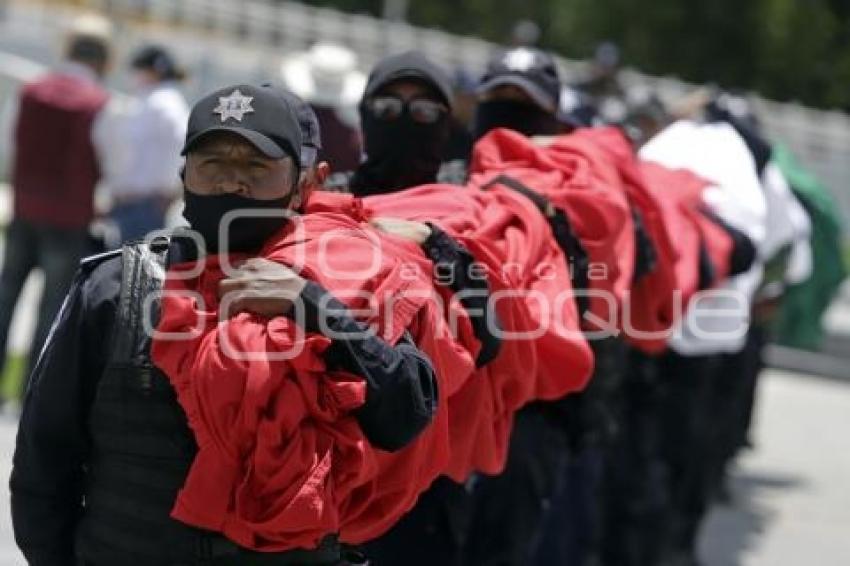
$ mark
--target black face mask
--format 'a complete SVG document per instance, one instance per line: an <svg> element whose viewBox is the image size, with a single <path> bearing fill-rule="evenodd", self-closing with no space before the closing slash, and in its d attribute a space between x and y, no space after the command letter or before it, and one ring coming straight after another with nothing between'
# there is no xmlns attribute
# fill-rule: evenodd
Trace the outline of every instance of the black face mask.
<svg viewBox="0 0 850 566"><path fill-rule="evenodd" d="M561 127L554 115L535 105L521 102L505 100L493 100L480 103L477 107L473 128L475 140L479 139L491 130L497 128L507 128L528 136L543 135L555 135L561 131Z"/></svg>
<svg viewBox="0 0 850 566"><path fill-rule="evenodd" d="M418 185L435 182L449 135L449 118L447 114L434 124L422 124L413 121L407 113L394 120L381 120L375 117L366 109L361 114L361 124L367 158L358 168L351 183L351 190L357 196L386 193Z"/></svg>
<svg viewBox="0 0 850 566"><path fill-rule="evenodd" d="M212 195L198 195L184 188L185 205L183 215L190 225L191 229L199 233L205 242L207 253L227 252L244 253L259 250L267 240L286 225L288 218L279 216L269 217L240 216L228 224L227 233L227 250L219 249L223 242L219 242L219 227L224 216L229 212L237 210L258 209L265 211L285 211L291 202L293 193L280 199L266 200L253 199L234 194Z"/></svg>

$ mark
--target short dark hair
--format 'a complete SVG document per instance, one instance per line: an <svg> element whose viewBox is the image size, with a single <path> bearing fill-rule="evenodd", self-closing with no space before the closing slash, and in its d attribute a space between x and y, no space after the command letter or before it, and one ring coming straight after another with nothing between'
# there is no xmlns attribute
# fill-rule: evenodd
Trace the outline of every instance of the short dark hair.
<svg viewBox="0 0 850 566"><path fill-rule="evenodd" d="M136 52L131 59L130 64L131 68L138 70L148 70L154 72L160 79L165 81L169 80L180 81L186 78L185 72L180 68L170 52L163 47L158 45L147 45Z"/></svg>
<svg viewBox="0 0 850 566"><path fill-rule="evenodd" d="M73 61L91 65L101 67L106 65L110 57L109 48L105 40L97 37L85 35L80 35L72 37L69 42L67 50L67 58Z"/></svg>

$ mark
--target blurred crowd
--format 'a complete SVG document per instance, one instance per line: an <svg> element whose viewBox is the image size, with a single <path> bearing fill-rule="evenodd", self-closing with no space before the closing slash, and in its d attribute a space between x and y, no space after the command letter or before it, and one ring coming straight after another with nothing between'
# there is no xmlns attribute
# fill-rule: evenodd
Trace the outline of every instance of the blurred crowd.
<svg viewBox="0 0 850 566"><path fill-rule="evenodd" d="M727 475L739 452L752 446L750 433L764 346L772 340L813 350L819 346L822 317L844 276L839 219L829 192L779 144L766 138L745 96L705 87L671 107L649 91L629 92L619 81L620 55L616 44L600 44L583 77L562 77L552 56L534 47L535 29L526 21L480 77L466 69L446 70L414 53L365 73L355 53L343 45L320 43L301 53L287 54L272 82L308 103L316 118L300 156L327 191L372 198L435 183L465 186L492 156L495 130L509 131L498 158L504 174L521 181L497 181L528 197L543 212L557 239L556 218L566 218L564 253L581 270L581 254L592 263L602 224L548 195L533 183L551 183L551 177L524 177L517 170L544 166L528 157L534 151L558 151L559 144L596 144L593 132L622 136L628 155L615 144L581 154L594 177L582 182L604 184L609 161L623 187L652 182L674 193L678 183L698 185L693 202L635 189L619 197L630 212L619 229L630 243L605 255L619 269L624 254L632 254L627 287L648 301L665 292L653 278L673 254L660 249L657 233L664 231L674 245L696 233L692 263L673 262L698 289L722 289L746 298L745 333L723 335L725 320L710 318L735 306L726 297L711 297L697 308L686 304L687 316L702 317L711 337L683 330L659 347L619 336L589 342L596 366L587 386L560 399L535 400L517 411L506 461L500 474L473 472L463 481L441 475L388 533L361 546L373 564L683 566L697 565L696 546L701 526L713 502L729 498ZM66 40L64 60L47 75L24 86L3 110L0 131L12 173L13 217L6 229L0 288L0 369L4 364L12 316L27 277L36 268L46 277L26 375L31 373L82 258L182 223L184 147L191 109L180 90L189 73L166 45L146 45L125 61L114 61L109 25L90 18L79 23ZM116 64L132 69L133 88L129 99L112 97L102 82ZM692 226L661 226L676 207ZM108 206L98 210L94 194L97 186L106 187ZM584 273L585 286L593 289L593 276ZM590 192L587 198L614 198Z"/></svg>

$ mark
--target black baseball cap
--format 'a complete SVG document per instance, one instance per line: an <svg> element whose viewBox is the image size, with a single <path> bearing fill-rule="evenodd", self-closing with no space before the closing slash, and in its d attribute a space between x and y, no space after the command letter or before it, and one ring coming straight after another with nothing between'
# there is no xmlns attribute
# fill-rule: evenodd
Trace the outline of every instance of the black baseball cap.
<svg viewBox="0 0 850 566"><path fill-rule="evenodd" d="M478 94L482 94L498 86L511 85L518 87L528 94L531 99L544 110L554 113L558 110L561 86L557 66L552 56L538 49L529 47L519 47L507 51L490 60L477 90Z"/></svg>
<svg viewBox="0 0 850 566"><path fill-rule="evenodd" d="M163 47L158 45L148 45L143 47L135 53L131 60L131 67L134 69L140 69L151 70L157 73L162 80L181 80L185 78L185 73L178 65L171 53Z"/></svg>
<svg viewBox="0 0 850 566"><path fill-rule="evenodd" d="M572 128L592 127L599 119L599 113L590 96L573 87L566 85L561 89L559 107L556 116L559 122Z"/></svg>
<svg viewBox="0 0 850 566"><path fill-rule="evenodd" d="M220 89L204 97L193 106L189 119L186 141L181 154L186 155L203 137L214 132L230 132L243 137L269 158L278 159L290 155L300 166L303 138L294 106L275 89L269 86L256 86L241 84Z"/></svg>
<svg viewBox="0 0 850 566"><path fill-rule="evenodd" d="M310 104L288 89L273 83L265 83L261 87L274 89L294 111L301 131L302 141L300 154L302 167L307 168L315 165L318 153L322 147L320 124L317 116Z"/></svg>
<svg viewBox="0 0 850 566"><path fill-rule="evenodd" d="M378 62L370 73L364 93L364 100L370 98L385 86L395 81L404 79L420 81L433 88L450 109L454 103L450 78L446 72L419 51L409 51L400 54L389 56Z"/></svg>

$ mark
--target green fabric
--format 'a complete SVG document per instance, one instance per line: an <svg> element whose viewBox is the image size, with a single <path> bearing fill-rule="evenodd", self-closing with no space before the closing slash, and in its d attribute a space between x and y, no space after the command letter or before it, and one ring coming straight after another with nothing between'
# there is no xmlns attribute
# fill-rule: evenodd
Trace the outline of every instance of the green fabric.
<svg viewBox="0 0 850 566"><path fill-rule="evenodd" d="M813 258L813 274L806 282L787 288L778 318L775 337L778 343L793 347L814 350L819 349L823 336L822 318L847 272L842 251L842 232L839 208L828 189L796 160L787 148L781 145L774 148L773 158L787 179L794 193L802 203L811 218L812 232L811 242Z"/></svg>

